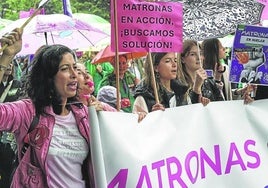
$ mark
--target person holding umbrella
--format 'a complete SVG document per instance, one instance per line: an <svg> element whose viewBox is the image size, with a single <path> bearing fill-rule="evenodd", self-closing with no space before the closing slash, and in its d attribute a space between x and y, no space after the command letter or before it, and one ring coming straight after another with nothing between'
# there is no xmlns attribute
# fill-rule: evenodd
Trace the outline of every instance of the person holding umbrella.
<svg viewBox="0 0 268 188"><path fill-rule="evenodd" d="M49 45L42 48L36 55L33 60L33 66L29 74L28 84L26 84L28 97L14 102L0 104L0 131L9 131L14 132L17 141L18 147L19 164L14 174L11 187L28 187L32 188L39 187L95 187L90 152L90 128L88 120L88 108L77 101L76 97L78 84L77 75L76 57L74 52L66 46L60 45ZM21 32L19 31L12 36L1 40L1 45L7 45L0 60L1 67L6 67L9 62L11 57L18 53L21 48ZM38 122L34 129L28 133L32 121L34 117L38 117ZM29 145L23 155L22 150L24 143L28 143ZM0 74L0 80L2 80L3 71L1 69Z"/></svg>
<svg viewBox="0 0 268 188"><path fill-rule="evenodd" d="M14 69L12 61L15 56L14 54L20 50L20 41L21 43L20 34L20 30L15 30L5 35L1 39L1 43L9 42L9 44L13 44L19 49L13 48L9 48L5 50L0 58L0 75L2 76L2 80L0 83L0 103L16 101L19 98L21 89L21 82L13 78ZM14 134L4 131L0 131L0 188L10 188L10 177L12 173L13 162L15 158L15 154L17 149L16 142L14 138Z"/></svg>

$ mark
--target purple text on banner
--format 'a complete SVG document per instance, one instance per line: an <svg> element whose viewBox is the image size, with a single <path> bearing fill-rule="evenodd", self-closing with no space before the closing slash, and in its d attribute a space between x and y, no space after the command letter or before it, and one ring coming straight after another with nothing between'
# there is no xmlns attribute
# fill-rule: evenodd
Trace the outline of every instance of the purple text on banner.
<svg viewBox="0 0 268 188"><path fill-rule="evenodd" d="M264 27L247 25L238 25L236 31L232 53L232 58L230 74L230 81L234 83L253 83L263 85L268 85L268 28Z"/></svg>
<svg viewBox="0 0 268 188"><path fill-rule="evenodd" d="M181 2L149 2L137 0L118 0L117 3L117 13L118 35L118 47L119 52L136 52L140 51L155 52L181 52L183 43L183 8ZM112 50L115 51L115 30L113 4L113 0L111 0L111 42Z"/></svg>

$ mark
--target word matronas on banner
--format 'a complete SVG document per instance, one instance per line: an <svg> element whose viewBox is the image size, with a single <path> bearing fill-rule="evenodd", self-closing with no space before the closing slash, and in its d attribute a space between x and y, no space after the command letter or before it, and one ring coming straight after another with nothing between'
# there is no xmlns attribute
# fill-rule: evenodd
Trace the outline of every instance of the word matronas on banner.
<svg viewBox="0 0 268 188"><path fill-rule="evenodd" d="M147 114L145 118L139 124L137 114L117 112L109 112L101 111L97 113L94 108L90 108L89 115L89 119L91 127L91 148L96 184L99 187L104 188L213 188L217 187L226 188L268 188L268 182L267 174L268 168L268 154L267 150L268 134L268 130L267 121L262 120L267 112L268 98L265 100L256 100L250 105L244 105L242 100L212 102L205 107L201 103L172 108L168 108L164 111L158 110Z"/></svg>
<svg viewBox="0 0 268 188"><path fill-rule="evenodd" d="M117 3L117 14L118 36L118 47L120 52L132 52L136 51L159 52L179 52L182 50L183 36L183 8L181 3L177 2L151 2L136 0L118 0ZM111 2L111 42L112 50L115 51L115 29L113 4L113 0Z"/></svg>
<svg viewBox="0 0 268 188"><path fill-rule="evenodd" d="M263 85L268 85L268 28L259 26L243 25L238 25L235 36L232 54L232 60L230 74L230 81L236 83L253 83Z"/></svg>

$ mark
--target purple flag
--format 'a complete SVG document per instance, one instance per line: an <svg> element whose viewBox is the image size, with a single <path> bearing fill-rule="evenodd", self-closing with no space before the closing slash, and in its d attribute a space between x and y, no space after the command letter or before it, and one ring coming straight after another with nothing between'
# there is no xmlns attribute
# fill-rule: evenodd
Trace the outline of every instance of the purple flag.
<svg viewBox="0 0 268 188"><path fill-rule="evenodd" d="M72 17L72 12L71 7L70 0L62 0L63 4L63 11L65 15Z"/></svg>

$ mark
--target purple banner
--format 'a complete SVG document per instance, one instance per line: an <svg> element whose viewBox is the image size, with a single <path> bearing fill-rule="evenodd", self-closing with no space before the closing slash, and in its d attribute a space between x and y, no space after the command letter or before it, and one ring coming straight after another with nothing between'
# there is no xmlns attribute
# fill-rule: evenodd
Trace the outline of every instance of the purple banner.
<svg viewBox="0 0 268 188"><path fill-rule="evenodd" d="M252 83L264 85L268 85L268 28L264 27L257 26L243 25L238 25L237 30L235 36L232 54L232 60L230 74L230 81L236 83Z"/></svg>

